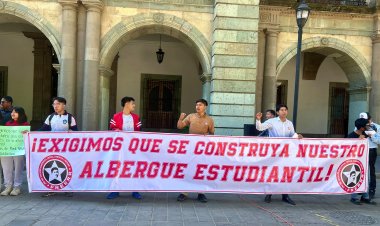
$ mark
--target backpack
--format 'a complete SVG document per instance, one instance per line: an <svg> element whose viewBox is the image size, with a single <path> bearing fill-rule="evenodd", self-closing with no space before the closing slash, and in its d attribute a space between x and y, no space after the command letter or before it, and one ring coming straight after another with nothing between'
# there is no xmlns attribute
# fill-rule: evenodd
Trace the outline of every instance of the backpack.
<svg viewBox="0 0 380 226"><path fill-rule="evenodd" d="M72 115L70 113L66 113L68 114L68 122L69 128L70 130L72 119ZM49 122L50 127L51 125L51 121L55 114L56 113L53 113L49 115L49 121L48 119Z"/></svg>

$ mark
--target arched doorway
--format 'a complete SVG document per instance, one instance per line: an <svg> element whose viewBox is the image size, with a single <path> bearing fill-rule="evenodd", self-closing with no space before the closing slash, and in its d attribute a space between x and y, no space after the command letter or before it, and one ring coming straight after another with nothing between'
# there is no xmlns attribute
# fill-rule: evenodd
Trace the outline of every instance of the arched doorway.
<svg viewBox="0 0 380 226"><path fill-rule="evenodd" d="M346 135L354 126L353 122L358 118L360 112L368 111L370 73L368 64L362 55L353 47L349 44L341 40L332 38L312 38L303 41L301 74L300 77L299 102L297 130L310 136L321 137L341 137ZM277 78L279 85L284 81L288 83L286 99L291 112L293 107L295 64L295 47L291 47L281 55L278 61L278 71ZM279 86L281 90L284 87Z"/></svg>
<svg viewBox="0 0 380 226"><path fill-rule="evenodd" d="M58 45L52 33L45 34L37 27L44 23L44 19L41 18L36 14L21 15L26 9L16 4L7 5L0 12L0 51L3 53L0 58L0 80L2 81L0 89L1 95L9 95L13 97L15 106L20 106L24 107L31 122L32 129L36 129L40 127L48 114L52 111L51 104L51 98L57 94L58 73L53 64L59 65L59 56L53 47ZM38 24L33 24L27 21L38 21L36 18L40 19ZM16 7L11 11L7 11L8 7L12 6ZM46 35L55 41L53 45ZM44 28L45 32L48 28Z"/></svg>
<svg viewBox="0 0 380 226"><path fill-rule="evenodd" d="M110 116L121 109L120 100L123 96L132 96L136 101L136 112L140 115L142 122L142 130L147 131L178 132L176 128L178 117L181 112L189 113L194 111L194 101L202 96L202 83L199 76L202 72L197 59L189 48L179 40L167 35L149 34L132 40L120 49L115 61L117 61L117 68L113 68L114 73L110 86L115 88L110 90L110 96L116 98L110 104ZM161 46L165 53L164 60L160 65L157 61L156 52L159 46L159 41L160 35L163 41Z"/></svg>
<svg viewBox="0 0 380 226"><path fill-rule="evenodd" d="M107 100L109 97L109 103L118 103L123 94L120 93L122 84L128 84L122 82L121 67L125 67L126 72L138 71L139 77L137 83L132 81L128 83L134 89L139 89L135 93L139 98L141 108L139 113L147 117L146 108L146 100L144 104L144 85L143 81L145 76L161 80L161 84L172 82L174 89L171 96L179 101L172 101L180 107L173 106L173 110L178 109L175 115L182 111L193 112L194 104L195 99L202 97L208 100L210 95L211 65L211 47L209 43L197 29L182 19L171 15L158 13L156 14L142 14L125 20L110 30L102 40L101 60L100 61L101 68L110 68L113 74L109 79L105 76L101 76L102 99ZM109 113L116 111L104 101L102 101L101 124L101 128L105 128L108 122ZM159 35L161 35L167 46L162 48L166 51L164 61L161 65L157 63L155 52L157 51L159 44ZM111 84L116 81L118 95L112 95L113 84ZM104 88L106 83L109 83L110 91ZM143 69L131 70L134 66L138 66ZM130 59L129 64L120 58ZM180 86L175 85L178 81L180 76ZM142 66L141 62L147 62L146 66ZM116 96L117 97L114 101L111 98ZM179 57L185 57L179 61ZM136 51L138 45L140 49ZM175 61L181 62L176 64ZM185 81L190 78L189 82ZM117 59L118 63L114 63Z"/></svg>

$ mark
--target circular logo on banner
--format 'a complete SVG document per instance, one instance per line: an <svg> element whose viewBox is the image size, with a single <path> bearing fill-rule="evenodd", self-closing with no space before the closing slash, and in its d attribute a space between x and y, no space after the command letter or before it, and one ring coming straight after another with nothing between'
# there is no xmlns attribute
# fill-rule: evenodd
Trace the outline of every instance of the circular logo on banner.
<svg viewBox="0 0 380 226"><path fill-rule="evenodd" d="M54 190L59 190L67 186L72 178L72 169L71 165L67 159L61 156L57 155L52 155L44 158L41 162L39 166L39 177L45 187Z"/></svg>
<svg viewBox="0 0 380 226"><path fill-rule="evenodd" d="M350 159L343 162L338 168L336 175L336 177L341 188L347 192L351 193L356 191L362 184L364 180L365 177L364 168L362 164L359 160L354 159Z"/></svg>

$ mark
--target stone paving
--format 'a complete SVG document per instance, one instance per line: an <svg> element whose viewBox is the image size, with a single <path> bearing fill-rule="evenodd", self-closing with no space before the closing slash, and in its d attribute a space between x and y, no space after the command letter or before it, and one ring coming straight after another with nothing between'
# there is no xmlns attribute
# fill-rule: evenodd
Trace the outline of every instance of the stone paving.
<svg viewBox="0 0 380 226"><path fill-rule="evenodd" d="M240 226L263 225L267 226L282 225L380 225L380 194L378 192L377 206L365 205L358 206L349 202L350 195L290 195L298 205L294 206L281 202L281 195L274 195L270 204L263 202L264 195L212 194L206 194L210 201L204 204L196 201L196 194L191 194L189 199L181 203L176 201L177 193L143 193L143 200L136 200L132 198L130 193L121 193L121 197L113 200L104 199L107 193L75 193L73 198L65 197L62 193L52 197L42 198L40 193L27 193L27 187L26 182L23 186L24 192L19 196L13 197L9 196L5 197L0 196L0 225L19 226L31 225L36 226L50 225L59 226L74 226L78 225L99 226L127 225L135 226ZM380 161L377 161L377 171L380 171ZM380 180L379 178L377 187L380 187Z"/></svg>
<svg viewBox="0 0 380 226"><path fill-rule="evenodd" d="M365 205L357 206L350 203L348 195L335 196L329 195L291 195L298 205L292 206L282 202L280 195L274 195L272 203L268 204L263 202L264 195L213 194L208 194L209 202L205 204L196 200L196 194L190 194L190 199L181 203L176 201L176 193L143 193L144 200L134 200L129 193L121 193L121 197L113 200L105 200L106 193L75 193L74 197L69 198L61 194L52 197L42 198L40 193L25 193L16 197L0 197L0 225L32 225L36 226L47 225L92 225L103 225L110 226L115 225L164 226L221 226L234 225L238 226L245 225L369 225L380 225L380 197L378 206Z"/></svg>

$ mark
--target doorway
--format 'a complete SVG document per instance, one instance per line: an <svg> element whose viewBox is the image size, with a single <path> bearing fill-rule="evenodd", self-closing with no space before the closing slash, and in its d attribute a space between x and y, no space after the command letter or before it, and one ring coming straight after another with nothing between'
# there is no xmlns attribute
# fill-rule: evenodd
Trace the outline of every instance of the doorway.
<svg viewBox="0 0 380 226"><path fill-rule="evenodd" d="M330 83L329 112L329 137L343 137L348 134L348 119L349 99L349 95L347 89L349 85L346 83Z"/></svg>
<svg viewBox="0 0 380 226"><path fill-rule="evenodd" d="M176 130L177 121L179 116L181 91L181 83L182 79L181 76L171 75L152 75L142 74L142 105L143 109L142 122L142 126L145 131L160 131L171 132L172 130Z"/></svg>

